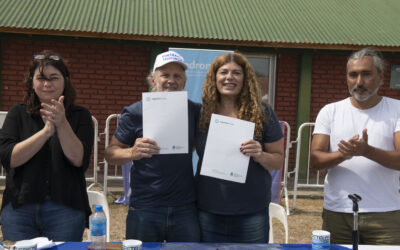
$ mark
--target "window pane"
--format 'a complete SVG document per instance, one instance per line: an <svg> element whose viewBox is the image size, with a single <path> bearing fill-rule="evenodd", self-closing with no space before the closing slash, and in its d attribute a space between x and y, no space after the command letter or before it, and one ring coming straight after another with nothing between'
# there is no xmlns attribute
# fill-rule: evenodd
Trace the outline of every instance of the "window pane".
<svg viewBox="0 0 400 250"><path fill-rule="evenodd" d="M264 101L267 102L272 98L269 97L270 71L270 66L271 58L268 56L263 57L247 55L246 57L252 66L255 71L259 85L261 91L261 95Z"/></svg>

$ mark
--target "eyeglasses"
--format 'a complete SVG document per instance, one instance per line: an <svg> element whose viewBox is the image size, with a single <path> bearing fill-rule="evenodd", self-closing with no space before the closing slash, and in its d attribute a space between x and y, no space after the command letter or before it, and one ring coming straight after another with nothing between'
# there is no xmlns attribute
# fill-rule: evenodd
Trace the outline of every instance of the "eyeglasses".
<svg viewBox="0 0 400 250"><path fill-rule="evenodd" d="M39 55L35 55L34 54L33 59L38 60L43 60L47 58L53 60L57 61L61 60L61 57L56 55L52 55L38 54Z"/></svg>

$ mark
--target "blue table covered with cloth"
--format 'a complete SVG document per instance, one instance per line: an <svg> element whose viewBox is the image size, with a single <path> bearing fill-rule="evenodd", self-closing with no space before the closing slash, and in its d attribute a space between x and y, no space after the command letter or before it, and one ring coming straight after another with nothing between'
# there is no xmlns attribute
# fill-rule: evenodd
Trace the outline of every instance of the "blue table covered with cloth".
<svg viewBox="0 0 400 250"><path fill-rule="evenodd" d="M247 244L225 243L166 243L144 242L141 250L208 250L223 250L227 249L232 250L256 250L260 249L279 250L308 250L312 249L312 244ZM68 242L49 248L52 250L86 250L90 244L90 242ZM333 244L330 245L330 250L347 250L351 248L349 248Z"/></svg>

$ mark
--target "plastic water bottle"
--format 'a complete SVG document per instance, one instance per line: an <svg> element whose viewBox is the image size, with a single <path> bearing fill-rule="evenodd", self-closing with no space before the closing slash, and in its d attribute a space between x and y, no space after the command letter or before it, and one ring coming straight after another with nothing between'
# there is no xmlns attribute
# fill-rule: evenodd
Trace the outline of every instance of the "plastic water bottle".
<svg viewBox="0 0 400 250"><path fill-rule="evenodd" d="M106 248L106 235L107 221L101 205L97 205L95 208L95 212L90 218L90 230L92 245L91 249L101 250L105 250Z"/></svg>

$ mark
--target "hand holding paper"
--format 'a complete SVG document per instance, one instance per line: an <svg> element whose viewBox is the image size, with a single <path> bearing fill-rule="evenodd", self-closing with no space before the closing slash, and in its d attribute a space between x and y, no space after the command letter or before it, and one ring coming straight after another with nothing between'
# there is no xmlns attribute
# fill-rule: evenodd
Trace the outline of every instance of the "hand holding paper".
<svg viewBox="0 0 400 250"><path fill-rule="evenodd" d="M240 151L244 154L248 156L253 157L254 161L258 162L259 161L259 157L261 157L263 152L263 149L261 145L258 141L254 140L249 140L244 142L243 142L240 148Z"/></svg>
<svg viewBox="0 0 400 250"><path fill-rule="evenodd" d="M143 137L153 139L160 149L159 154L171 154L188 153L188 106L187 91L178 91L176 92L150 92L142 93L143 113Z"/></svg>
<svg viewBox="0 0 400 250"><path fill-rule="evenodd" d="M240 149L243 142L250 140L253 138L255 124L254 123L220 115L212 114L208 134L201 170L200 174L221 179L242 183L245 183L246 179L248 166L250 157L241 153Z"/></svg>
<svg viewBox="0 0 400 250"><path fill-rule="evenodd" d="M134 145L131 149L131 153L133 157L133 160L139 160L143 158L151 158L153 154L157 154L160 152L160 148L157 145L155 141L149 138L137 138L135 141Z"/></svg>

